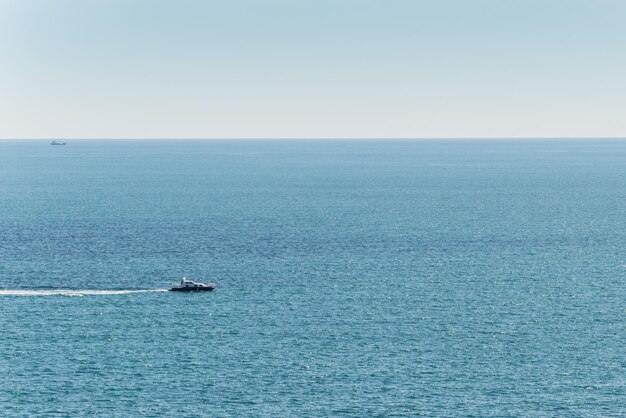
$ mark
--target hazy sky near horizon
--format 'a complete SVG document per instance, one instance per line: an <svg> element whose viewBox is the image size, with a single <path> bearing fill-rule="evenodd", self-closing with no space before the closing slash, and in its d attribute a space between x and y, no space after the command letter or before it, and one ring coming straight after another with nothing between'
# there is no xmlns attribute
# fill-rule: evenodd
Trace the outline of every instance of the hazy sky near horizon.
<svg viewBox="0 0 626 418"><path fill-rule="evenodd" d="M239 0L0 0L0 138L109 138L470 137L593 137L626 136L626 0Z"/></svg>

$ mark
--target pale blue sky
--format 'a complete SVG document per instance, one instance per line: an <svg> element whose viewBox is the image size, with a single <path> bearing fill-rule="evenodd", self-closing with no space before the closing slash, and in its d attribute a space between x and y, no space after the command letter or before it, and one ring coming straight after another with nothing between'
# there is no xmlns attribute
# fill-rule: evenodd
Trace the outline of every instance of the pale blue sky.
<svg viewBox="0 0 626 418"><path fill-rule="evenodd" d="M249 0L0 0L0 138L254 138L277 137L590 137L626 136L626 1L620 0Z"/></svg>

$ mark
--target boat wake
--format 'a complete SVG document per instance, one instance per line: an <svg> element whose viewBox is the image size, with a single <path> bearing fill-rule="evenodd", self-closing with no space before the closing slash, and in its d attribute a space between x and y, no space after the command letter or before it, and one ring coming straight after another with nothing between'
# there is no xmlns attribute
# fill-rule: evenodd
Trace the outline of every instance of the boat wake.
<svg viewBox="0 0 626 418"><path fill-rule="evenodd" d="M0 296L85 296L108 295L117 295L141 293L146 293L165 292L169 289L153 289L131 290L79 290L57 289L35 289L33 290L23 289L16 290L0 289Z"/></svg>

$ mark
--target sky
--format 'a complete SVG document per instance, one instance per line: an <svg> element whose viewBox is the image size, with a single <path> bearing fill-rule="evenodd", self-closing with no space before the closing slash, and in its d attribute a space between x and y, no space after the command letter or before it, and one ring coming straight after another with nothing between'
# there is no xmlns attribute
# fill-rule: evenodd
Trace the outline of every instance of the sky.
<svg viewBox="0 0 626 418"><path fill-rule="evenodd" d="M69 0L0 0L0 138L441 138L626 137L626 1L620 0Z"/></svg>

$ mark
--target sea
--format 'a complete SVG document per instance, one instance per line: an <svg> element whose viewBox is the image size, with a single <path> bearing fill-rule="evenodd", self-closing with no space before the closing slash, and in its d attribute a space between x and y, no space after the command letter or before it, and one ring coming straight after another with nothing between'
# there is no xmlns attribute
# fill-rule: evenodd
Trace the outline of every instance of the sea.
<svg viewBox="0 0 626 418"><path fill-rule="evenodd" d="M0 141L0 416L93 417L403 417L626 417L626 140L378 140L140 140L72 140L62 147L43 140ZM166 290L182 276L217 284L214 292L183 294Z"/></svg>

